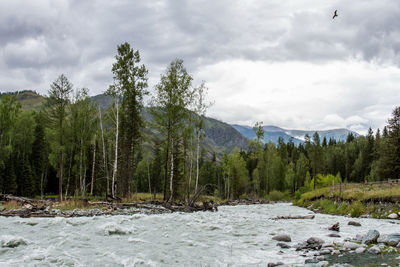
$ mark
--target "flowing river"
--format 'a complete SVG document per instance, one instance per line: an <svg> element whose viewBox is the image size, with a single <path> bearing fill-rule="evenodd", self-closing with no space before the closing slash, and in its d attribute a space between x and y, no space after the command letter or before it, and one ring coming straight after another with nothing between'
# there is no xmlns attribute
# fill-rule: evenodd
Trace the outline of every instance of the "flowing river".
<svg viewBox="0 0 400 267"><path fill-rule="evenodd" d="M367 219L356 219L339 216L317 214L313 220L273 220L276 216L303 215L313 213L308 210L285 203L275 204L240 206L221 206L217 212L178 213L154 215L137 214L132 216L110 216L67 218L0 218L0 266L229 266L265 266L270 262L281 262L292 265L303 265L305 259L294 248L282 249L276 245L278 241L272 240L273 234L288 233L292 239L291 245L304 241L310 237L321 237L325 242L340 241L347 237L354 237L357 233L364 234L370 229L376 229L381 233L399 232L400 226L387 220ZM326 236L331 232L326 228L336 222L340 222L340 239ZM361 227L347 226L349 220L361 222Z"/></svg>

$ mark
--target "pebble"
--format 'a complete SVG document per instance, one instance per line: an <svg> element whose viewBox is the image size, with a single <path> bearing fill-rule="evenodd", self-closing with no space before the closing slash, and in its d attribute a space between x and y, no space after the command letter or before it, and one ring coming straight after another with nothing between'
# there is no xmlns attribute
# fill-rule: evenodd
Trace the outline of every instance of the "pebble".
<svg viewBox="0 0 400 267"><path fill-rule="evenodd" d="M399 217L399 215L395 213L393 213L387 216L389 217L387 218L392 219L398 219Z"/></svg>
<svg viewBox="0 0 400 267"><path fill-rule="evenodd" d="M381 252L378 246L376 246L376 245L368 249L368 253L375 254L380 254Z"/></svg>
<svg viewBox="0 0 400 267"><path fill-rule="evenodd" d="M350 250L354 250L360 247L360 245L356 243L350 242L346 242L344 245L344 247Z"/></svg>
<svg viewBox="0 0 400 267"><path fill-rule="evenodd" d="M357 248L355 251L358 255L359 254L364 253L366 250L366 248L362 247Z"/></svg>

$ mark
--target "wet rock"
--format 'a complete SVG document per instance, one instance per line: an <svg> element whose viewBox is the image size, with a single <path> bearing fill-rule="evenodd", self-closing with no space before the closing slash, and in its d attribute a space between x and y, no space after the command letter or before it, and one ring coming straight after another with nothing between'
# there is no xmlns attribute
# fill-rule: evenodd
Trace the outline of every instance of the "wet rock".
<svg viewBox="0 0 400 267"><path fill-rule="evenodd" d="M316 237L312 237L308 239L307 238L307 243L310 244L318 244L322 246L323 243L325 243L324 240L321 239Z"/></svg>
<svg viewBox="0 0 400 267"><path fill-rule="evenodd" d="M345 248L346 248L350 250L354 250L360 247L360 245L356 243L350 242L345 242L344 247Z"/></svg>
<svg viewBox="0 0 400 267"><path fill-rule="evenodd" d="M274 236L272 239L277 241L286 242L291 242L291 237L289 235L285 234L281 234L281 235Z"/></svg>
<svg viewBox="0 0 400 267"><path fill-rule="evenodd" d="M332 225L332 226L328 228L328 230L335 231L337 231L337 233L340 229L339 222L336 223Z"/></svg>
<svg viewBox="0 0 400 267"><path fill-rule="evenodd" d="M267 267L268 266L269 267L273 267L283 265L285 264L281 262L276 262L278 263L268 263Z"/></svg>
<svg viewBox="0 0 400 267"><path fill-rule="evenodd" d="M341 236L339 234L335 233L332 233L327 236L331 237L340 238Z"/></svg>
<svg viewBox="0 0 400 267"><path fill-rule="evenodd" d="M327 261L322 261L317 264L319 266L328 266L329 264L329 262Z"/></svg>
<svg viewBox="0 0 400 267"><path fill-rule="evenodd" d="M4 247L13 248L17 247L21 245L27 245L27 241L24 239L20 237L11 236L7 235L3 236L2 235L0 243L1 247Z"/></svg>
<svg viewBox="0 0 400 267"><path fill-rule="evenodd" d="M363 237L362 242L363 244L367 244L376 243L377 240L380 234L379 233L377 230L369 230L367 234Z"/></svg>
<svg viewBox="0 0 400 267"><path fill-rule="evenodd" d="M366 250L366 248L362 247L357 248L355 251L358 255L359 254L364 253Z"/></svg>
<svg viewBox="0 0 400 267"><path fill-rule="evenodd" d="M284 243L279 242L278 244L277 242L277 246L278 246L285 249L290 248L290 246Z"/></svg>
<svg viewBox="0 0 400 267"><path fill-rule="evenodd" d="M311 259L307 259L305 260L305 264L309 264L318 263L319 261L317 259L313 258Z"/></svg>
<svg viewBox="0 0 400 267"><path fill-rule="evenodd" d="M352 221L350 221L349 220L348 225L356 226L360 226L362 225L358 222Z"/></svg>
<svg viewBox="0 0 400 267"><path fill-rule="evenodd" d="M320 261L324 261L325 259L325 257L323 256L318 256L317 255L316 260Z"/></svg>
<svg viewBox="0 0 400 267"><path fill-rule="evenodd" d="M327 255L331 253L332 252L328 249L323 249L318 253L321 255Z"/></svg>
<svg viewBox="0 0 400 267"><path fill-rule="evenodd" d="M358 233L354 239L354 241L359 242L361 242L363 238L363 235L359 234Z"/></svg>
<svg viewBox="0 0 400 267"><path fill-rule="evenodd" d="M399 215L395 213L393 213L387 216L389 217L387 218L392 219L398 219L399 217Z"/></svg>
<svg viewBox="0 0 400 267"><path fill-rule="evenodd" d="M383 235L378 238L377 241L379 243L383 243L387 245L394 246L394 247L398 245L400 242L400 234L396 233L396 234Z"/></svg>
<svg viewBox="0 0 400 267"><path fill-rule="evenodd" d="M340 253L340 251L338 250L333 250L331 254L332 255L339 255Z"/></svg>
<svg viewBox="0 0 400 267"><path fill-rule="evenodd" d="M322 246L322 248L330 248L334 247L334 245L331 241L330 243L324 243Z"/></svg>
<svg viewBox="0 0 400 267"><path fill-rule="evenodd" d="M381 252L379 247L375 245L375 246L372 247L368 249L368 253L375 254L380 254Z"/></svg>

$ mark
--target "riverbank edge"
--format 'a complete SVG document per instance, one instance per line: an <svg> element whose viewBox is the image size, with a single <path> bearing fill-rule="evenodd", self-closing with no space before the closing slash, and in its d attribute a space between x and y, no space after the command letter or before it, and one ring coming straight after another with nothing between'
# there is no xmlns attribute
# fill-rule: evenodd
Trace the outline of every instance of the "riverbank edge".
<svg viewBox="0 0 400 267"><path fill-rule="evenodd" d="M145 214L159 214L177 212L192 212L207 211L216 212L220 206L255 205L277 203L273 201L243 199L241 200L228 200L217 203L211 200L194 203L189 206L181 203L177 203L171 204L167 202L153 201L138 201L129 203L116 201L86 201L78 200L58 202L59 201L39 200L35 200L27 198L8 195L0 195L0 216L5 217L14 217L18 216L24 218L38 217L42 218L63 217L67 218L72 217L112 216L119 215L132 215L140 213Z"/></svg>

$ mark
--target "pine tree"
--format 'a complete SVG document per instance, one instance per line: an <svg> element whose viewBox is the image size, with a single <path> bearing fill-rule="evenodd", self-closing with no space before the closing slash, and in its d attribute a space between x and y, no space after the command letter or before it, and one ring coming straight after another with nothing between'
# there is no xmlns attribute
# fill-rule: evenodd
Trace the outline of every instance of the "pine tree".
<svg viewBox="0 0 400 267"><path fill-rule="evenodd" d="M67 77L62 74L52 83L48 92L49 96L47 100L47 109L48 115L51 121L56 132L57 138L57 144L56 149L58 156L59 181L58 182L59 197L59 201L62 201L63 168L64 164L64 145L65 119L67 115L67 108L70 102L70 95L72 91L72 84L68 81Z"/></svg>

